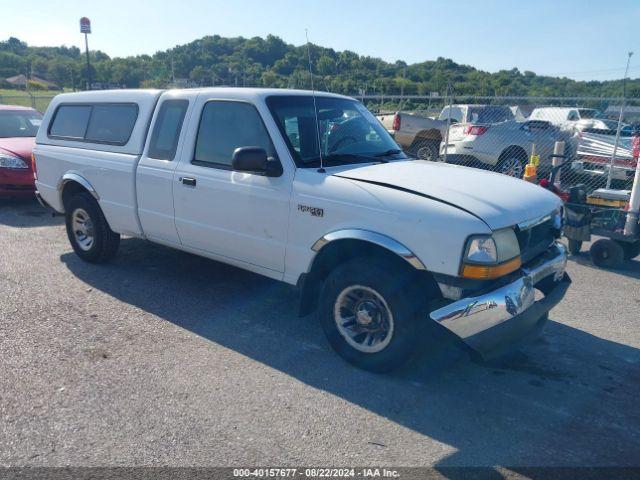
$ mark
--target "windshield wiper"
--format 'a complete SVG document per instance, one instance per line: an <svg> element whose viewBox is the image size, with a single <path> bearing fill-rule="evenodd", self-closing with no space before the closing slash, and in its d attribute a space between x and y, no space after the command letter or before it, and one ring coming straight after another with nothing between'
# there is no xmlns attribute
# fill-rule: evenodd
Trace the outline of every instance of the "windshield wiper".
<svg viewBox="0 0 640 480"><path fill-rule="evenodd" d="M392 155L396 155L402 153L402 150L398 149L391 149L384 152L373 155L375 157L384 157Z"/></svg>
<svg viewBox="0 0 640 480"><path fill-rule="evenodd" d="M351 153L332 153L322 157L323 163L345 163L345 160L348 164L348 160L356 160L364 163L368 161L371 162L388 163L388 160L382 158L378 158L378 155L370 155ZM309 166L319 164L320 159L321 158L317 157L312 160L305 162L305 166Z"/></svg>

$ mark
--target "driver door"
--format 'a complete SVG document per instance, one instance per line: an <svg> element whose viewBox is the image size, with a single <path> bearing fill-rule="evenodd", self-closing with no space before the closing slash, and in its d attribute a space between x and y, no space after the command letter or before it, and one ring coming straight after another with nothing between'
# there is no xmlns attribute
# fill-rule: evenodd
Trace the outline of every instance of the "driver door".
<svg viewBox="0 0 640 480"><path fill-rule="evenodd" d="M271 157L278 158L269 133L256 106L248 102L199 97L191 119L189 131L191 148L185 148L180 162L174 174L174 186L175 224L182 243L188 248L272 277L281 278L284 264L289 205L292 183L292 169L285 166L282 176L274 177L232 170L231 161L234 150L239 147L254 146L264 148Z"/></svg>

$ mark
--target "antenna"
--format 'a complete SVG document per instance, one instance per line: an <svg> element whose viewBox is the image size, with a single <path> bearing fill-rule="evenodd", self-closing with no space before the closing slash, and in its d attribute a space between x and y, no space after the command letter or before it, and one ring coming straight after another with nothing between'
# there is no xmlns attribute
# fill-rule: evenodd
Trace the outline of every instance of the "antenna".
<svg viewBox="0 0 640 480"><path fill-rule="evenodd" d="M320 139L320 133L318 113L314 85L311 57L309 40L308 35L308 31L309 30L305 29L305 33L307 44L306 43L308 57L309 69L311 83L311 87L313 99L315 122L320 162L320 167L318 170L319 173L325 173L325 170L323 166L323 162L322 149Z"/></svg>

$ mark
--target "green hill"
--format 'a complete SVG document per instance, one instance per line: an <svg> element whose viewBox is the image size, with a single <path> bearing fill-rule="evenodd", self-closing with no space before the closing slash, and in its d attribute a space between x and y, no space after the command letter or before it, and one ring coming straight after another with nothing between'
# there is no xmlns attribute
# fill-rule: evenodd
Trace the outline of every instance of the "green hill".
<svg viewBox="0 0 640 480"><path fill-rule="evenodd" d="M176 83L189 86L234 85L306 88L310 87L306 47L288 44L279 38L271 35L266 38L226 38L215 35L204 37L187 44L153 54L121 58L111 57L100 51L91 51L93 81L128 87L166 87L176 79ZM620 96L622 91L622 81L582 81L538 75L532 72L513 69L490 73L443 58L409 65L401 61L390 63L377 58L359 55L350 51L339 51L312 45L311 50L317 89L355 95L365 91L369 94L384 94L427 95L434 91L443 96L450 81L456 95L561 96ZM86 83L85 60L84 53L75 47L33 47L15 38L0 42L0 80L21 73L46 79L64 88L80 88ZM628 82L628 94L632 97L640 97L640 79Z"/></svg>

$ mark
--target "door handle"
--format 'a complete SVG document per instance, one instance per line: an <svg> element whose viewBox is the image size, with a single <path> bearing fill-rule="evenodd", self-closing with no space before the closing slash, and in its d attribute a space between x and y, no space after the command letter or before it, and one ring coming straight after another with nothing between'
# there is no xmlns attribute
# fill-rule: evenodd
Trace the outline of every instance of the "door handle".
<svg viewBox="0 0 640 480"><path fill-rule="evenodd" d="M187 177L180 177L179 180L182 184L195 187L197 182L195 178Z"/></svg>

